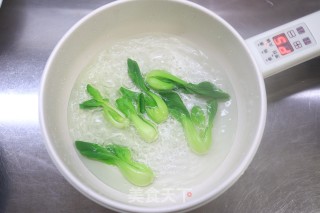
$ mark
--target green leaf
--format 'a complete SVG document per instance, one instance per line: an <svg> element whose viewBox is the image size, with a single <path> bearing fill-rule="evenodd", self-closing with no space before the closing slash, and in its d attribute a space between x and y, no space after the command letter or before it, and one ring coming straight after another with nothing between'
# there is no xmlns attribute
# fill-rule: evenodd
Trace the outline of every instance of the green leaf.
<svg viewBox="0 0 320 213"><path fill-rule="evenodd" d="M160 91L172 90L182 85L184 85L188 83L179 78L175 76L164 70L153 70L146 74L146 81L147 83L152 89Z"/></svg>
<svg viewBox="0 0 320 213"><path fill-rule="evenodd" d="M207 105L207 112L208 116L209 116L207 125L204 131L200 133L200 136L203 142L202 141L204 148L205 148L203 153L207 153L205 151L206 148L207 152L210 148L211 147L213 138L212 137L213 122L218 108L218 104L217 100L210 100Z"/></svg>
<svg viewBox="0 0 320 213"><path fill-rule="evenodd" d="M133 104L133 105L137 105L137 111L143 114L143 113L147 112L145 110L145 101L143 95L143 93L135 92L126 88L122 87L120 89L120 93L125 97L129 99Z"/></svg>
<svg viewBox="0 0 320 213"><path fill-rule="evenodd" d="M228 99L230 98L229 94L228 94L217 87L212 83L207 81L202 82L198 84L189 83L176 76L173 75L166 71L162 70L152 70L152 71L146 74L146 81L149 86L153 89L159 91L170 91L176 89L177 89L184 93L191 94L197 94L204 97L212 99L212 98L219 99Z"/></svg>
<svg viewBox="0 0 320 213"><path fill-rule="evenodd" d="M136 129L138 133L143 140L147 142L151 142L155 141L158 137L158 131L155 125L141 116L139 111L136 110L134 104L130 99L125 96L122 97L116 100L116 102L118 109L126 115L132 123Z"/></svg>
<svg viewBox="0 0 320 213"><path fill-rule="evenodd" d="M153 93L149 92L148 93L144 93L142 94L145 106L148 107L152 107L150 108L157 107L157 103L154 98Z"/></svg>
<svg viewBox="0 0 320 213"><path fill-rule="evenodd" d="M128 181L137 186L145 186L149 185L153 182L154 178L153 170L144 164L134 161L132 157L130 149L124 146L119 145L115 144L109 144L105 146L100 145L92 143L80 141L75 141L75 145L78 151L84 156L90 159L100 161L107 164L117 166L123 175Z"/></svg>
<svg viewBox="0 0 320 213"><path fill-rule="evenodd" d="M103 98L99 91L91 85L89 83L87 86L87 91L96 101L103 102L104 99Z"/></svg>
<svg viewBox="0 0 320 213"><path fill-rule="evenodd" d="M81 109L89 109L93 108L102 107L103 104L102 103L95 100L96 99L93 99L85 101L79 105Z"/></svg>
<svg viewBox="0 0 320 213"><path fill-rule="evenodd" d="M229 94L226 93L220 89L210 82L205 81L198 84L195 84L189 83L185 85L184 84L185 89L188 93L197 94L205 97L217 99L228 99L230 98Z"/></svg>
<svg viewBox="0 0 320 213"><path fill-rule="evenodd" d="M124 87L120 87L120 89L119 90L122 95L126 97L135 102L138 98L138 97L140 94L139 92L135 92Z"/></svg>
<svg viewBox="0 0 320 213"><path fill-rule="evenodd" d="M212 129L213 125L213 122L215 117L217 113L218 106L218 102L215 100L210 100L207 105L207 109L209 117L208 120L208 128Z"/></svg>
<svg viewBox="0 0 320 213"><path fill-rule="evenodd" d="M194 106L191 110L191 119L193 123L201 128L204 128L206 119L205 114L201 108L202 107L196 106Z"/></svg>
<svg viewBox="0 0 320 213"><path fill-rule="evenodd" d="M129 125L129 121L128 120L122 113L109 103L109 101L107 98L103 98L99 91L91 85L89 83L87 86L87 92L94 98L92 99L84 102L80 104L80 108L83 109L90 109L98 107L102 107L103 109L103 115L106 120L112 123L115 127L120 128L124 128L128 126Z"/></svg>
<svg viewBox="0 0 320 213"><path fill-rule="evenodd" d="M128 72L129 76L135 85L141 90L143 94L140 94L137 101L136 102L138 106L138 109L140 113L144 113L146 112L150 118L152 120L157 123L161 123L165 121L168 117L168 110L166 105L164 101L156 94L150 91L151 90L147 87L138 65L137 62L129 58L127 61L128 65Z"/></svg>
<svg viewBox="0 0 320 213"><path fill-rule="evenodd" d="M140 89L145 92L149 91L149 90L146 86L138 65L137 62L129 58L127 60L128 70L128 74L133 83Z"/></svg>
<svg viewBox="0 0 320 213"><path fill-rule="evenodd" d="M196 106L192 108L191 115L178 94L174 92L170 91L168 92L159 92L164 99L169 109L170 114L181 123L185 133L186 139L191 150L195 153L201 155L207 153L212 143L212 134L213 120L217 111L217 100L210 100L207 105L208 123L206 126L204 122L206 119L204 114L200 107Z"/></svg>
<svg viewBox="0 0 320 213"><path fill-rule="evenodd" d="M127 147L115 144L108 144L108 145L104 147L110 151L110 152L114 153L115 156L124 161L128 162L128 163L132 161L132 158L130 149Z"/></svg>
<svg viewBox="0 0 320 213"><path fill-rule="evenodd" d="M146 105L143 93L140 93L138 97L138 111L142 114L146 113Z"/></svg>
<svg viewBox="0 0 320 213"><path fill-rule="evenodd" d="M76 141L75 144L78 151L84 156L88 158L106 163L112 165L116 165L117 159L117 158L114 154L113 150L109 148L105 147L101 147L103 146L97 144L80 141Z"/></svg>
<svg viewBox="0 0 320 213"><path fill-rule="evenodd" d="M117 99L116 102L117 108L123 113L130 119L130 115L132 114L136 114L136 110L132 100L125 96L121 96L123 97Z"/></svg>
<svg viewBox="0 0 320 213"><path fill-rule="evenodd" d="M163 98L169 109L170 114L176 119L180 121L183 116L190 118L190 115L188 110L184 104L180 97L177 93L170 91L166 92L160 92L160 94Z"/></svg>

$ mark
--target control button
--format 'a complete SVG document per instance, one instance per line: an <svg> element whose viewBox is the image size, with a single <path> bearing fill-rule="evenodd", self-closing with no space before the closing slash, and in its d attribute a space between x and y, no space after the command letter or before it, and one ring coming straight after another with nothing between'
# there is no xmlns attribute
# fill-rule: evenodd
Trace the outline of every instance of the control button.
<svg viewBox="0 0 320 213"><path fill-rule="evenodd" d="M307 45L311 44L311 41L309 37L305 37L307 38L303 38L303 41L305 45Z"/></svg>
<svg viewBox="0 0 320 213"><path fill-rule="evenodd" d="M268 61L272 61L272 58L270 57L269 56Z"/></svg>
<svg viewBox="0 0 320 213"><path fill-rule="evenodd" d="M297 28L296 29L298 33L298 34L302 34L305 33L305 29L301 26Z"/></svg>
<svg viewBox="0 0 320 213"><path fill-rule="evenodd" d="M269 39L267 39L267 42L270 43L272 41Z"/></svg>
<svg viewBox="0 0 320 213"><path fill-rule="evenodd" d="M296 35L294 31L292 30L291 30L287 32L288 36L291 38L295 37Z"/></svg>
<svg viewBox="0 0 320 213"><path fill-rule="evenodd" d="M275 58L279 58L279 55L277 54L276 53Z"/></svg>
<svg viewBox="0 0 320 213"><path fill-rule="evenodd" d="M268 53L268 49L264 49L263 51L264 53Z"/></svg>
<svg viewBox="0 0 320 213"><path fill-rule="evenodd" d="M299 41L297 41L293 43L294 47L297 49L301 48L302 46L301 42Z"/></svg>
<svg viewBox="0 0 320 213"><path fill-rule="evenodd" d="M277 54L277 51L275 50L274 49L273 54Z"/></svg>

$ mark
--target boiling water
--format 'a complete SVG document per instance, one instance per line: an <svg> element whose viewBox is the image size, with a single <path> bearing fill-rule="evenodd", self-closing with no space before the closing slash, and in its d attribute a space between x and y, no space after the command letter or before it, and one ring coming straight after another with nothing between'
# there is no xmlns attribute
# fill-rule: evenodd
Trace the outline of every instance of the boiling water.
<svg viewBox="0 0 320 213"><path fill-rule="evenodd" d="M69 128L71 136L74 140L79 140L103 144L115 143L130 147L133 153L133 158L150 166L153 170L156 177L154 182L149 188L160 190L165 188L178 189L185 188L192 189L196 184L204 181L206 176L215 172L216 168L220 165L227 155L235 135L237 111L232 87L223 71L216 62L209 58L187 41L171 35L153 34L118 41L99 54L81 73L76 82L71 94L68 110ZM149 144L141 140L133 127L125 129L118 129L114 127L104 119L100 110L80 110L78 104L90 98L86 92L86 85L91 84L98 88L102 93L104 97L108 97L112 104L119 96L118 89L122 86L138 91L132 83L127 74L127 57L137 61L143 74L153 69L163 69L190 82L210 81L229 93L232 97L229 101L219 103L219 107L215 122L212 146L208 154L201 156L192 153L188 147L181 125L175 120L170 118L165 123L158 125L159 131L159 140ZM110 166L81 157L85 165L104 183L118 190L128 193L134 187L124 179L116 167ZM185 103L189 109L195 104L205 106L204 102L189 95L181 95Z"/></svg>

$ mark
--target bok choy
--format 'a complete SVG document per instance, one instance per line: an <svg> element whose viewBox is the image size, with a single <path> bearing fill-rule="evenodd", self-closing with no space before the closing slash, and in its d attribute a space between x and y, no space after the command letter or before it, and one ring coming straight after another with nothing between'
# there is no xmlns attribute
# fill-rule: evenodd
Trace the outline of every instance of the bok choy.
<svg viewBox="0 0 320 213"><path fill-rule="evenodd" d="M143 117L140 111L141 108L145 108L143 106L144 103L142 101L141 94L134 92L123 87L122 88L121 86L120 91L122 93L122 97L117 99L116 102L117 107L132 123L136 129L138 133L143 140L147 142L151 142L155 141L158 137L158 131L156 126L150 121L149 121Z"/></svg>
<svg viewBox="0 0 320 213"><path fill-rule="evenodd" d="M109 165L117 166L121 172L124 177L131 183L137 186L145 186L149 185L153 182L154 178L154 174L152 170L146 165L133 160L132 158L130 149L124 146L119 145L115 144L109 144L105 146L100 145L92 143L80 141L76 141L75 145L78 151L84 156L90 159L99 161L105 163Z"/></svg>
<svg viewBox="0 0 320 213"><path fill-rule="evenodd" d="M207 106L207 111L208 119L206 119L205 115L201 108L197 106L193 107L190 113L177 93L170 91L166 92L161 92L160 94L164 99L169 109L170 114L177 120L181 123L189 146L191 150L197 154L203 154L207 153L212 143L212 135L213 121L216 114L218 105L215 99L208 101Z"/></svg>
<svg viewBox="0 0 320 213"><path fill-rule="evenodd" d="M92 85L88 84L87 87L87 92L91 95L93 99L91 99L80 104L80 108L83 109L89 109L101 107L103 111L103 115L105 119L118 128L124 128L129 126L129 121L122 112L121 112L116 108L110 104L109 100L107 98L103 98L100 92L95 88Z"/></svg>
<svg viewBox="0 0 320 213"><path fill-rule="evenodd" d="M142 93L140 97L140 100L144 103L143 108L139 111L143 112L145 111L150 118L151 119L155 122L157 123L161 123L165 121L168 117L168 109L165 103L160 96L152 92L146 85L137 62L131 59L127 59L128 70L128 74L134 84L140 89Z"/></svg>
<svg viewBox="0 0 320 213"><path fill-rule="evenodd" d="M189 83L173 75L166 71L162 70L154 70L147 73L146 77L146 81L149 87L157 91L164 91L179 90L185 93L190 94L195 94L211 99L221 99L225 100L230 98L229 94L228 94L220 89L212 83L207 81L202 82L197 84Z"/></svg>

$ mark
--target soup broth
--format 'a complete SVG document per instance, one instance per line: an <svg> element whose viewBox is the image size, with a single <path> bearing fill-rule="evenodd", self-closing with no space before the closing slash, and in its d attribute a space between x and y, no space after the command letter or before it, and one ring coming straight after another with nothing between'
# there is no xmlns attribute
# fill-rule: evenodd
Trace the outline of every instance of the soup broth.
<svg viewBox="0 0 320 213"><path fill-rule="evenodd" d="M234 141L237 115L235 96L231 85L224 71L214 59L208 58L204 52L200 51L197 47L180 37L164 34L147 34L121 40L107 47L104 51L99 53L94 59L80 74L74 86L69 100L68 111L69 132L73 139L102 144L117 143L128 147L132 150L133 158L148 165L154 171L155 177L154 183L148 187L158 191L168 188L175 190L182 189L192 189L198 183L203 182L208 174L213 174L226 157ZM84 110L79 108L80 103L91 98L86 91L86 85L91 84L100 90L104 97L108 97L112 105L120 95L118 89L123 86L135 91L139 91L132 83L127 73L127 57L137 61L143 74L154 69L166 70L188 82L197 83L203 81L209 81L230 94L231 99L225 102L219 102L219 108L214 122L213 135L213 142L209 152L205 155L201 156L195 154L189 150L181 124L171 117L165 122L158 125L159 137L154 143L147 143L142 140L132 126L125 129L119 129L114 127L104 119L101 110ZM130 193L134 186L127 182L116 167L90 160L80 156L83 162L94 175L107 185L125 193ZM205 108L206 102L192 95L181 94L182 100L189 109L196 104Z"/></svg>

